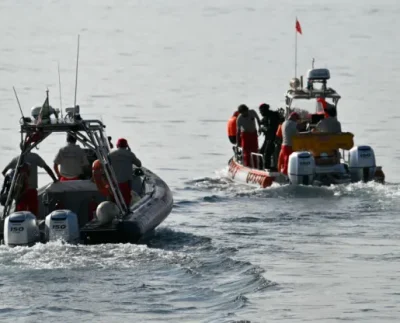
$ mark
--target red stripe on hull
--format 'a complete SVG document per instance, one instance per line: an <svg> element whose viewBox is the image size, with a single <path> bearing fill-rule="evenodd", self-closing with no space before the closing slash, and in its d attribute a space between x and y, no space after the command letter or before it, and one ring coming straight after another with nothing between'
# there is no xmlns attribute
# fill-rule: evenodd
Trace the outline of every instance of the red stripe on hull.
<svg viewBox="0 0 400 323"><path fill-rule="evenodd" d="M230 177L234 180L238 173L243 175L243 179L245 176L245 183L250 184L254 184L258 185L263 188L270 187L276 178L272 176L267 172L253 169L243 166L236 162L232 159L229 164L229 168L228 172Z"/></svg>

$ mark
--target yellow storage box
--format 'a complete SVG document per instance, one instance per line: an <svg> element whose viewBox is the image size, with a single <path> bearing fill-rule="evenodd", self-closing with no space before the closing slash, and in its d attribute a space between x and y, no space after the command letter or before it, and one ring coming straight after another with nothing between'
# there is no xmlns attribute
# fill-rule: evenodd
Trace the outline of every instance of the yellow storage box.
<svg viewBox="0 0 400 323"><path fill-rule="evenodd" d="M301 133L293 137L293 151L309 151L315 156L319 156L323 153L330 155L336 150L341 149L350 150L354 145L353 139L354 135L348 132L344 133L335 134L316 132L312 132L310 133Z"/></svg>

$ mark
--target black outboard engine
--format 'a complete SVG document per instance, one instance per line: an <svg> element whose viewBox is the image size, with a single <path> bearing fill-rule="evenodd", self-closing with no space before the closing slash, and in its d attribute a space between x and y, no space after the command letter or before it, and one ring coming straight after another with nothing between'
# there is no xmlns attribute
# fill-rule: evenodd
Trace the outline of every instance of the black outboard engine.
<svg viewBox="0 0 400 323"><path fill-rule="evenodd" d="M10 169L6 172L2 188L0 194L0 204L4 207L11 187L11 183L14 175L15 170L14 169Z"/></svg>

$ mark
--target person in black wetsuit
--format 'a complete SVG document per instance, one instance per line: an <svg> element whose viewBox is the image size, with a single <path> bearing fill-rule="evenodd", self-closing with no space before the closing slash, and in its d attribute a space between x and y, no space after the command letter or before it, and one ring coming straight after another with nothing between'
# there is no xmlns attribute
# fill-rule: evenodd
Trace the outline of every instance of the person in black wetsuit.
<svg viewBox="0 0 400 323"><path fill-rule="evenodd" d="M264 142L259 152L264 155L264 169L271 169L276 168L277 161L275 159L271 168L271 158L274 152L275 148L276 133L282 118L278 111L271 111L269 104L264 103L259 106L259 110L262 117L260 130L264 134L265 138Z"/></svg>

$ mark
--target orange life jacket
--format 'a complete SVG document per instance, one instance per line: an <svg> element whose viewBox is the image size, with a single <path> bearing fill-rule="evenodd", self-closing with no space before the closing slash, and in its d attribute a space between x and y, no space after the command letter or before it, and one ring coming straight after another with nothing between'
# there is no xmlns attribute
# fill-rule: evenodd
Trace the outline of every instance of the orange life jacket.
<svg viewBox="0 0 400 323"><path fill-rule="evenodd" d="M236 122L237 124L237 118L236 116L232 116L228 121L227 125L227 129L228 137L235 136L236 136L237 132L237 127Z"/></svg>
<svg viewBox="0 0 400 323"><path fill-rule="evenodd" d="M282 124L280 124L277 130L276 135L278 137L282 139L283 138L282 131Z"/></svg>

